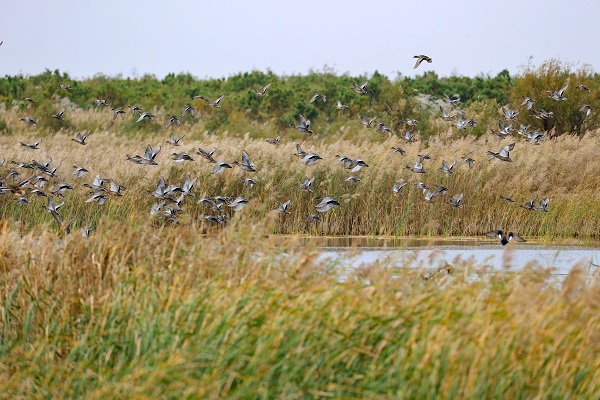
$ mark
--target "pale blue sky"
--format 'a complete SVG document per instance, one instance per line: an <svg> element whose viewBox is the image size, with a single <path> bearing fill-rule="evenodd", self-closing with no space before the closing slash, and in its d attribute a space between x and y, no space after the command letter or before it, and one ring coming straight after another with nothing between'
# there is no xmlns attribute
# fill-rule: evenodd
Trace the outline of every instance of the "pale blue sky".
<svg viewBox="0 0 600 400"><path fill-rule="evenodd" d="M279 74L305 74L311 69L322 70L325 64L340 73L348 72L353 75L378 71L393 77L399 72L410 76L434 69L440 76L489 74L494 75L505 68L515 74L531 55L534 66L553 57L580 64L589 64L597 71L600 66L600 54L596 47L600 2L589 0L561 1L557 0L455 1L365 1L349 0L343 1L309 0L297 2L277 1L160 1L156 0L52 1L6 1L0 13L0 75L10 74L37 74L47 68L63 70L76 78L88 77L96 74L133 76L149 73L162 77L168 73L188 72L198 77L226 77L239 72L270 69ZM433 64L423 63L415 72L412 55L425 54L433 58Z"/></svg>

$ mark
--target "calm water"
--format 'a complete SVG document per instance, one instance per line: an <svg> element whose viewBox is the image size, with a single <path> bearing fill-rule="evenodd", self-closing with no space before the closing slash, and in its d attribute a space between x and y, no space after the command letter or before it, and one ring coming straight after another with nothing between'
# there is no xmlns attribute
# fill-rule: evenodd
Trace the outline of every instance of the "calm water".
<svg viewBox="0 0 600 400"><path fill-rule="evenodd" d="M446 263L459 267L465 265L502 269L519 270L529 266L552 267L554 275L566 275L576 264L588 268L590 272L600 269L593 265L600 265L600 245L596 243L589 245L544 245L523 243L501 246L493 241L474 239L409 239L327 238L321 243L322 238L318 238L321 255L324 262L334 262L351 269L363 267L381 261L385 266L419 268L426 270L433 270L442 266Z"/></svg>

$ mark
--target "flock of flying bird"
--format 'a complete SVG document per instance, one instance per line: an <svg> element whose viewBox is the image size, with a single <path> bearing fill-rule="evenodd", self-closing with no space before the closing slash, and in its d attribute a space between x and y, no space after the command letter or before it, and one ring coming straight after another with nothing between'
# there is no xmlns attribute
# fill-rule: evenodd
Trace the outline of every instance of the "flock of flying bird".
<svg viewBox="0 0 600 400"><path fill-rule="evenodd" d="M29 204L29 196L47 197L46 209L60 225L64 233L68 234L77 215L66 220L58 213L65 202L57 203L54 197L64 197L65 191L74 189L72 184L59 180L57 172L60 166L53 166L51 158L45 162L31 161L11 161L14 166L5 176L0 177L0 194L13 193L19 205ZM156 199L149 213L173 222L185 199L190 197L210 208L213 214L203 214L204 220L221 225L228 220L228 214L223 212L225 206L236 212L241 210L249 203L246 198L239 196L235 197L215 196L198 198L192 191L197 180L185 175L181 185L170 183L161 178L153 191L149 193ZM521 111L502 106L501 113L505 122L499 121L499 130L491 132L501 139L509 137L514 133L525 136L530 144L539 144L545 137L540 131L529 131L530 126L511 127ZM91 184L86 183L81 185L91 190L91 196L84 202L102 205L112 197L123 196L126 188L111 180L96 175ZM219 174L236 166L247 172L256 172L257 168L246 151L241 151L241 161L228 162L215 157L216 147L208 151L199 147L195 154L214 164L210 174ZM454 129L465 129L476 126L477 122L467 117L463 111L457 109L451 114L440 104L440 118L449 122L455 122ZM159 145L154 148L148 144L144 153L132 156L127 155L126 160L139 165L158 165L157 158L163 148ZM307 223L321 221L320 213L325 213L340 204L335 198L317 197L316 214L307 215ZM435 198L447 195L448 189L442 186L430 187L420 182L415 186L423 192L424 201L433 202ZM369 165L364 160L337 155L339 164L354 174ZM510 162L516 141L487 154L491 160ZM316 153L303 151L300 144L296 144L296 156L303 165L310 166L324 159ZM166 128L180 125L182 119L188 115L193 119L195 108L186 103L180 116L167 114ZM393 135L392 130L382 122L375 124L377 117L367 119L359 115L360 122L366 128L372 128L384 135ZM521 105L534 116L541 119L552 118L553 113L534 107L535 100L526 98ZM135 122L152 121L157 116L136 106L127 106ZM531 211L548 212L549 198L538 200L536 195L522 207ZM511 240L524 241L517 233L494 230L485 235L499 239L503 246ZM427 154L418 154L419 159L405 168L416 174L426 174L424 162L432 158ZM412 130L419 122L408 117L404 122L408 128L400 137L409 143L415 141L416 132ZM301 115L297 124L290 124L289 127L311 135L311 121ZM225 96L221 96L213 101L205 96L195 96L191 98L203 100L208 106L219 109ZM567 100L564 96L568 86L556 91L550 89L548 97L558 102ZM185 152L173 152L171 157L174 162L194 161L193 156ZM354 82L350 89L360 96L369 94L367 81L360 85ZM441 171L447 174L454 174L457 161L449 162L442 160ZM453 109L460 104L460 97L444 95L443 102ZM450 206L463 209L463 192L447 201ZM314 178L306 178L297 188L311 194ZM112 108L112 119L125 119L127 112L121 107ZM87 132L70 139L80 145L85 145L92 132ZM77 180L89 172L84 166L73 166L73 174ZM180 146L184 136L176 137L171 133L166 143L174 147ZM278 204L276 211L281 214L289 214L290 200ZM398 196L408 182L394 182L391 191ZM322 93L315 93L308 102L327 102L327 96ZM256 96L263 97L268 96L269 84L262 88L253 88ZM30 169L35 171L31 177L22 180L17 169ZM424 61L430 63L433 59L424 55L417 55L415 69ZM462 158L462 165L467 165L469 169L473 167L475 160L467 155ZM51 118L64 121L66 108L55 114L47 114ZM25 147L37 151L42 141L20 144ZM103 99L95 99L94 104L100 107L110 107L109 102ZM406 153L401 147L392 147L391 157L397 153L404 157ZM25 124L35 126L39 122L27 116L21 119ZM257 183L251 177L244 178L244 185L251 188ZM91 226L82 229L83 236L89 236L95 227ZM587 118L592 111L591 107L583 105L581 109ZM335 108L343 111L349 107L338 101ZM361 180L352 174L345 180L357 183ZM59 88L68 92L73 90L72 86L60 84ZM274 145L280 144L280 137L266 141ZM19 99L36 105L36 100L24 97ZM514 198L499 196L503 200L515 203ZM579 86L579 90L590 90L584 86ZM0 168L6 160L0 159Z"/></svg>

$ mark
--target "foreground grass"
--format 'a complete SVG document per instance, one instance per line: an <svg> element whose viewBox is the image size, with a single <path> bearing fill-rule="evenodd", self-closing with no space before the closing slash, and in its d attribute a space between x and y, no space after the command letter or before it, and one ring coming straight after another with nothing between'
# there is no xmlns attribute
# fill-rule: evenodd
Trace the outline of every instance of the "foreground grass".
<svg viewBox="0 0 600 400"><path fill-rule="evenodd" d="M597 278L589 277L586 270L576 266L561 286L547 282L548 270L527 270L516 274L484 273L478 280L468 279L478 266L457 267L454 275L437 280L421 280L422 271L392 271L385 262L361 270L341 283L336 267L321 265L314 251L289 238L286 254L270 246L264 236L271 228L262 224L250 225L235 219L218 234L201 238L189 227L154 227L149 223L134 226L116 222L104 228L112 235L97 235L85 240L74 234L60 240L51 229L21 235L12 224L5 221L0 228L0 298L1 302L0 389L1 398L323 398L597 398L600 394L600 294Z"/></svg>

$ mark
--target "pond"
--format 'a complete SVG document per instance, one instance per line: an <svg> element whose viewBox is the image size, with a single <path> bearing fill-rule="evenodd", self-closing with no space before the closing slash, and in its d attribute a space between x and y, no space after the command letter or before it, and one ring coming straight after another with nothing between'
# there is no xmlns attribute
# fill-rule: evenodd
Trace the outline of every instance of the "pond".
<svg viewBox="0 0 600 400"><path fill-rule="evenodd" d="M546 268L552 268L552 275L564 276L576 265L588 268L590 272L600 270L600 244L596 243L581 245L546 245L531 243L511 243L506 246L502 246L493 241L474 238L456 239L388 239L362 238L318 238L322 261L335 262L349 269L359 268L383 261L387 266L417 268L428 270L434 270L447 264L457 266L473 266L507 270L520 270L526 267L536 266Z"/></svg>

